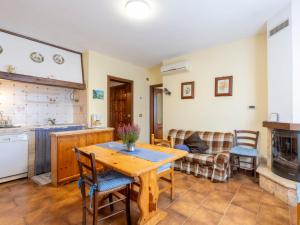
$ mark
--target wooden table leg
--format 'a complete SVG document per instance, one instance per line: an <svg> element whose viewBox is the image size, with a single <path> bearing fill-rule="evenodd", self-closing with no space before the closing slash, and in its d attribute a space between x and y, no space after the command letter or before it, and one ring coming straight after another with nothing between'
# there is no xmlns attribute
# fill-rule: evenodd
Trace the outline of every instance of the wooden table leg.
<svg viewBox="0 0 300 225"><path fill-rule="evenodd" d="M300 225L300 204L297 204L297 225Z"/></svg>
<svg viewBox="0 0 300 225"><path fill-rule="evenodd" d="M137 203L140 210L140 217L138 223L139 225L143 225L147 224L148 225L152 225L156 224L164 218L167 214L167 213L162 211L157 208L157 205L159 193L159 189L157 181L157 174L156 170L153 170L149 172L144 174L139 177L140 185L140 191Z"/></svg>

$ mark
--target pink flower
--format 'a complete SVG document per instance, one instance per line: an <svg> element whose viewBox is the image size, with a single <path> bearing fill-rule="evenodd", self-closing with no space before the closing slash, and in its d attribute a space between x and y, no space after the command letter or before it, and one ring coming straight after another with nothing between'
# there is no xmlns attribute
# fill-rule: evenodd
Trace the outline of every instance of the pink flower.
<svg viewBox="0 0 300 225"><path fill-rule="evenodd" d="M130 124L126 125L120 125L117 130L119 136L125 144L130 143L134 143L138 140L140 132L140 129L138 125L133 125Z"/></svg>

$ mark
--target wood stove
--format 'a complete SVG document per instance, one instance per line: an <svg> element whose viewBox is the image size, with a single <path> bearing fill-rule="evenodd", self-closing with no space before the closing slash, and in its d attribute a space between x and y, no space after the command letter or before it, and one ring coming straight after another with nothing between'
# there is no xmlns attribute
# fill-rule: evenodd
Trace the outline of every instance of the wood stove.
<svg viewBox="0 0 300 225"><path fill-rule="evenodd" d="M262 126L268 128L268 135L267 162L267 166L273 173L290 180L300 182L300 123L288 123L278 122L264 121Z"/></svg>
<svg viewBox="0 0 300 225"><path fill-rule="evenodd" d="M300 168L299 164L300 160L300 132L296 131L277 129L273 129L272 132L272 171L276 174L282 177L292 180L300 182Z"/></svg>

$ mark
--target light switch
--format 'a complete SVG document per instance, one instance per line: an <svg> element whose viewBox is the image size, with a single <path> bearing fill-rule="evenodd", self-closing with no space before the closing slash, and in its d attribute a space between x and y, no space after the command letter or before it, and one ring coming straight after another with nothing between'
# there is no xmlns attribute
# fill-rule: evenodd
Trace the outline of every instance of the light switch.
<svg viewBox="0 0 300 225"><path fill-rule="evenodd" d="M142 114L139 114L140 119L142 116Z"/></svg>

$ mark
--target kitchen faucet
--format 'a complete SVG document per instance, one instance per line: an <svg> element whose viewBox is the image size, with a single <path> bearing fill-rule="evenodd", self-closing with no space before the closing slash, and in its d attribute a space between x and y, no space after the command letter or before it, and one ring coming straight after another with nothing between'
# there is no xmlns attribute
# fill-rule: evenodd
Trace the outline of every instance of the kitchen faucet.
<svg viewBox="0 0 300 225"><path fill-rule="evenodd" d="M52 124L50 125L55 125L56 123L56 119L54 118L48 118L48 123Z"/></svg>

